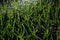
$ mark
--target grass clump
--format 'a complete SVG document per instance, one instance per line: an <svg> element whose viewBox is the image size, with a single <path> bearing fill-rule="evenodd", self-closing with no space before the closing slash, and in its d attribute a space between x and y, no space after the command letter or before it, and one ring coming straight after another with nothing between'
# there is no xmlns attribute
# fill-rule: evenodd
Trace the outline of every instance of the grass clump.
<svg viewBox="0 0 60 40"><path fill-rule="evenodd" d="M25 2L18 0L19 1L12 0L14 1L9 1L8 3L8 1L2 4L1 2L0 5L0 40L60 40L60 1L58 0L47 0L43 1L45 0L41 0L37 1L39 0L35 1L25 1Z"/></svg>

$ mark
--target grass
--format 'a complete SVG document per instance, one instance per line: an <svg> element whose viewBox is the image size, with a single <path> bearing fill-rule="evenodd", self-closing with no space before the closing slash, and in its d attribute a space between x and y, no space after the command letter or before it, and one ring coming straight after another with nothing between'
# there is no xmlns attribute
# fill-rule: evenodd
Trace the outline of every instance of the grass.
<svg viewBox="0 0 60 40"><path fill-rule="evenodd" d="M33 1L28 2L28 1L23 3L23 2L18 1L20 0L16 1L12 0L14 1L9 2L5 2L3 6L1 2L0 5L0 40L60 40L60 0L55 1L57 0L53 1L55 0L51 0L49 1L50 0L46 1L41 0L39 1L35 1L31 2Z"/></svg>

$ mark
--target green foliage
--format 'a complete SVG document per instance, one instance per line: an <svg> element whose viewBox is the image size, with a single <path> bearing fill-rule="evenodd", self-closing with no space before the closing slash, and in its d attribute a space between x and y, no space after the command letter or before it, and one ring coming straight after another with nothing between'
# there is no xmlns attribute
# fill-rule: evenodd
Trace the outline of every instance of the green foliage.
<svg viewBox="0 0 60 40"><path fill-rule="evenodd" d="M15 1L11 1L11 3L9 3L7 2L6 4L6 1L4 5L0 4L0 40L60 40L60 0L55 1L57 0L47 0L43 1L43 0L38 1L40 0L36 1L31 1L27 2L29 1L24 2L20 2L20 0L17 1L13 0Z"/></svg>

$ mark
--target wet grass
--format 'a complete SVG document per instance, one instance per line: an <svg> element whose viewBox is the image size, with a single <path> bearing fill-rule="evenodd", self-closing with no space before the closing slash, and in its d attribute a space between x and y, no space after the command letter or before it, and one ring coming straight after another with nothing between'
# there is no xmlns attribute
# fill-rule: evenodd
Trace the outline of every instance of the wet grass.
<svg viewBox="0 0 60 40"><path fill-rule="evenodd" d="M0 40L60 40L60 0L55 0L45 1L39 0L41 1L26 2L22 3L24 2L17 1L13 1L9 2L8 1L3 3L4 4L0 3Z"/></svg>

